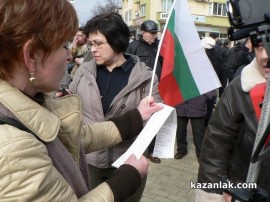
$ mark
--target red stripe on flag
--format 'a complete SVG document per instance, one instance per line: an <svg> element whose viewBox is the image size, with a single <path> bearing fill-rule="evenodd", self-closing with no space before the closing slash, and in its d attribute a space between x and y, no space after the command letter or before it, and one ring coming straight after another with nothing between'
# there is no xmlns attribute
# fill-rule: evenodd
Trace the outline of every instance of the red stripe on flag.
<svg viewBox="0 0 270 202"><path fill-rule="evenodd" d="M161 76L159 85L158 87L160 95L162 98L165 104L172 106L174 106L182 102L183 102L183 97L180 90L175 78L173 74L174 66L174 59L175 53L174 42L174 38L170 31L166 30L163 42L160 51L160 55L163 56L163 63Z"/></svg>
<svg viewBox="0 0 270 202"><path fill-rule="evenodd" d="M162 98L165 104L169 105L170 106L174 106L183 102L184 101L180 90L173 74L168 74L167 76L163 77L159 84L158 88L159 90L160 95Z"/></svg>
<svg viewBox="0 0 270 202"><path fill-rule="evenodd" d="M162 45L160 51L160 55L163 56L163 66L162 70L161 79L167 75L172 73L174 68L174 39L170 31L168 30L165 31L164 39L162 43Z"/></svg>

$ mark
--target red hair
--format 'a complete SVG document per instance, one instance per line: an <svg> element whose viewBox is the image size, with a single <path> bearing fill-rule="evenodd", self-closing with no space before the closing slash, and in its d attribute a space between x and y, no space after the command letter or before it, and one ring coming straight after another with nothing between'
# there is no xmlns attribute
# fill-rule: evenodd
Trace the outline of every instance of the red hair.
<svg viewBox="0 0 270 202"><path fill-rule="evenodd" d="M11 76L17 62L22 62L22 49L25 43L31 38L33 42L32 47L34 51L42 50L47 55L66 41L70 40L75 34L78 29L78 19L75 11L72 5L66 0L47 0L43 1L39 0L1 0L0 3L0 78L4 79Z"/></svg>

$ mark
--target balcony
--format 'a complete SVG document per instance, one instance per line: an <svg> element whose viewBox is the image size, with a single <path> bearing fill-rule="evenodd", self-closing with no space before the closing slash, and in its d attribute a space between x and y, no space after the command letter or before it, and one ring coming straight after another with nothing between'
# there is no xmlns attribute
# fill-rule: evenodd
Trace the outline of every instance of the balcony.
<svg viewBox="0 0 270 202"><path fill-rule="evenodd" d="M229 22L228 17L214 16L206 16L206 20L207 24L211 24L213 26L228 27L230 27L230 23Z"/></svg>

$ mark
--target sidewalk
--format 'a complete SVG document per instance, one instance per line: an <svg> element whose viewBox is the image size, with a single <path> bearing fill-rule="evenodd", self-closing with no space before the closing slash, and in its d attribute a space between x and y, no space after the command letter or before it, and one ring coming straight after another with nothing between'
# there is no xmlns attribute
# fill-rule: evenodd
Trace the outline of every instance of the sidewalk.
<svg viewBox="0 0 270 202"><path fill-rule="evenodd" d="M180 160L170 159L162 159L162 162L159 164L150 163L147 182L141 202L194 202L195 197L194 190L190 190L190 181L196 182L197 176L198 167L198 163L195 152L190 126L190 123L188 126L188 146L189 152L187 156Z"/></svg>

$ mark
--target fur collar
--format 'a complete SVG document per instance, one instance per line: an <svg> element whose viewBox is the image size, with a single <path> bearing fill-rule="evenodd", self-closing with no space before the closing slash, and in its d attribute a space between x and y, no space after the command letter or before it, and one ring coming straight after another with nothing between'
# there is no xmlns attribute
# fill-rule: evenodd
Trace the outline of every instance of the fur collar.
<svg viewBox="0 0 270 202"><path fill-rule="evenodd" d="M250 64L243 68L242 72L241 73L241 83L242 89L244 92L248 92L254 87L258 84L261 83L266 82L266 81L265 77L261 74L258 68L257 62L255 57L252 62Z"/></svg>

